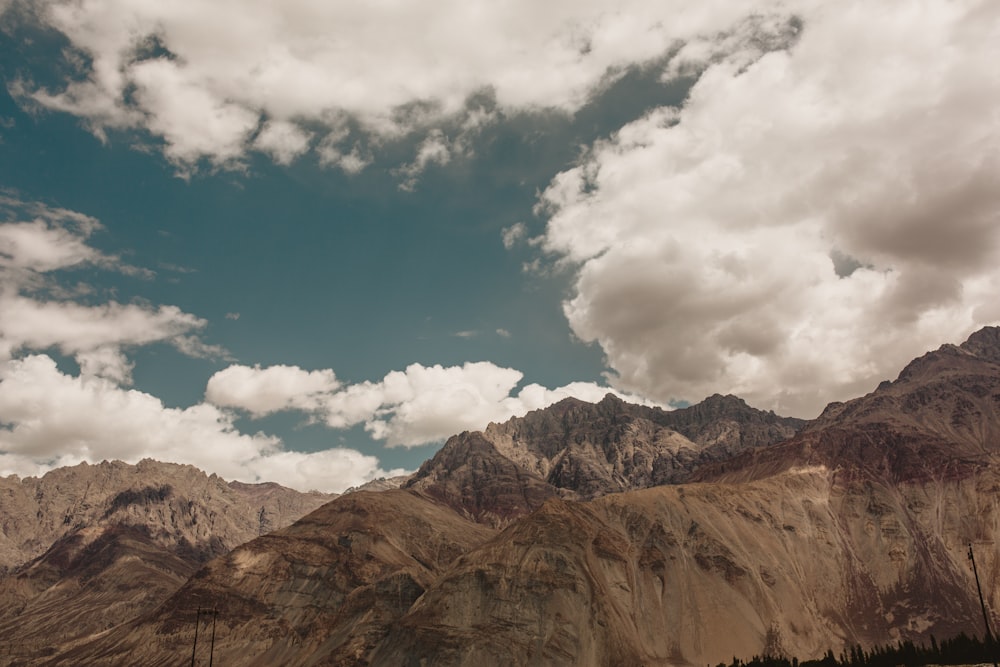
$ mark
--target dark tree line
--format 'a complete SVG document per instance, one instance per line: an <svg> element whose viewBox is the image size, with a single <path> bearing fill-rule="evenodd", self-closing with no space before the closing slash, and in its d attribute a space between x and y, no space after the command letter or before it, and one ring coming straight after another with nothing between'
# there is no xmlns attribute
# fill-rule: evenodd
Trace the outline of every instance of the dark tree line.
<svg viewBox="0 0 1000 667"><path fill-rule="evenodd" d="M801 662L796 658L768 656L755 656L747 661L735 657L730 664L721 663L716 667L898 667L904 665L908 667L923 667L927 665L968 665L980 663L993 663L997 660L1000 649L995 641L986 641L962 633L957 636L939 643L934 636L930 636L930 646L922 644L918 645L908 640L894 644L879 645L867 650L858 644L837 656L829 649L822 659Z"/></svg>

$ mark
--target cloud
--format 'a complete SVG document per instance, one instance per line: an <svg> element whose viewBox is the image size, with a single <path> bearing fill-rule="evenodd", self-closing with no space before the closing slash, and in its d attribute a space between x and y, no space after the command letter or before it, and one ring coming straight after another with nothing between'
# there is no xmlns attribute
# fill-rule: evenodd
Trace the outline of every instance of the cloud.
<svg viewBox="0 0 1000 667"><path fill-rule="evenodd" d="M269 121L263 127L253 142L255 148L271 155L277 163L287 165L307 150L312 135L292 123L285 121Z"/></svg>
<svg viewBox="0 0 1000 667"><path fill-rule="evenodd" d="M324 166L335 166L343 170L346 174L353 175L357 174L364 170L374 159L370 156L365 156L357 144L350 151L346 153L333 143L322 142L317 149L320 164Z"/></svg>
<svg viewBox="0 0 1000 667"><path fill-rule="evenodd" d="M414 190L420 174L431 164L446 165L451 159L454 148L441 130L435 129L429 134L419 146L414 160L398 169L397 173L404 178L398 187L402 190L407 191Z"/></svg>
<svg viewBox="0 0 1000 667"><path fill-rule="evenodd" d="M29 222L10 223L0 226L0 266L7 268L24 269L37 272L46 272L88 263L97 263L105 259L100 253L86 244L86 238L94 228L86 226L79 232L54 227L39 219Z"/></svg>
<svg viewBox="0 0 1000 667"><path fill-rule="evenodd" d="M144 270L126 265L117 256L104 254L87 243L95 232L103 230L103 226L96 218L77 212L36 202L24 201L9 192L0 189L0 250L0 271L4 272L5 282L26 277L24 273L43 273L92 265L120 271L129 275L145 276ZM10 272L18 272L15 277Z"/></svg>
<svg viewBox="0 0 1000 667"><path fill-rule="evenodd" d="M522 239L526 237L527 233L527 226L522 222L518 222L510 226L502 229L502 240L504 247L508 250L512 248Z"/></svg>
<svg viewBox="0 0 1000 667"><path fill-rule="evenodd" d="M206 390L206 401L221 407L240 408L257 417L280 411L292 409L307 411L316 410L322 397L337 390L340 386L331 370L307 371L295 366L276 365L265 368L233 365L216 373L209 379Z"/></svg>
<svg viewBox="0 0 1000 667"><path fill-rule="evenodd" d="M438 441L460 431L482 428L499 415L505 415L508 409L503 403L510 391L524 377L519 371L499 367L489 362L475 362L453 367L410 365L403 371L391 372L379 383L368 386L368 391L379 398L379 407L365 423L365 428L377 439L385 440L389 446L409 446Z"/></svg>
<svg viewBox="0 0 1000 667"><path fill-rule="evenodd" d="M41 350L51 347L57 347L66 354L92 351L106 346L134 346L177 339L178 347L190 349L191 341L185 341L182 335L205 325L205 321L182 311L174 306L152 306L111 302L97 306L89 306L68 302L42 301L15 295L0 296L0 337L14 347Z"/></svg>
<svg viewBox="0 0 1000 667"><path fill-rule="evenodd" d="M98 377L75 377L60 372L52 359L44 355L30 355L23 358L0 363L0 474L39 474L62 465L113 459L135 462L143 458L188 463L226 478L250 482L272 481L303 490L339 491L375 478L402 472L381 470L377 458L353 450L337 448L311 453L283 451L279 439L262 434L246 435L235 429L232 414L205 403L182 409L165 407L159 399L141 391L123 389L110 380Z"/></svg>
<svg viewBox="0 0 1000 667"><path fill-rule="evenodd" d="M642 399L591 383L579 382L551 390L536 384L527 385L515 394L514 390L524 376L520 371L485 362L472 362L459 366L443 367L412 364L403 371L392 371L379 382L364 382L343 387L333 383L333 371L305 371L296 367L275 366L263 369L233 366L210 377L206 400L217 405L241 408L257 416L279 410L296 410L308 413L331 428L344 429L360 424L376 439L385 441L387 445L411 447L441 441L460 431L482 429L491 422L503 421L571 396L590 401L597 401L610 392L632 401L648 403ZM220 387L240 387L241 395L237 400Z"/></svg>
<svg viewBox="0 0 1000 667"><path fill-rule="evenodd" d="M103 254L88 243L91 236L104 228L97 219L80 213L35 202L25 202L0 190L0 217L6 220L0 224L0 272L8 286L30 279L31 275L91 266L112 270L137 278L150 279L156 275L152 271L124 263L119 256Z"/></svg>
<svg viewBox="0 0 1000 667"><path fill-rule="evenodd" d="M121 385L130 385L132 380L131 374L135 364L129 360L121 350L112 346L108 346L79 352L75 357L80 367L80 373L82 377L91 376L106 378Z"/></svg>
<svg viewBox="0 0 1000 667"><path fill-rule="evenodd" d="M286 486L304 491L317 490L338 493L376 479L409 474L413 471L402 469L382 470L377 458L349 448L338 447L314 452L280 451L247 462L246 468L254 474L257 481L275 481Z"/></svg>
<svg viewBox="0 0 1000 667"><path fill-rule="evenodd" d="M231 163L242 157L251 134L258 127L259 117L257 113L241 105L216 96L200 82L189 77L185 66L173 60L156 59L136 63L131 69L131 80L136 87L134 95L141 108L158 110L147 121L149 130L154 134L162 137L165 143L164 151L167 157L176 163L191 164L205 156L218 166ZM274 136L273 126L265 129L265 137Z"/></svg>
<svg viewBox="0 0 1000 667"><path fill-rule="evenodd" d="M994 63L1000 60L1000 8L990 2L900 4L793 2L798 20L772 22L765 34L794 33L794 37L759 49L761 26L743 23L679 52L676 70L701 71L682 108L659 108L594 145L578 166L554 177L537 208L549 218L543 246L560 263L576 267L575 287L563 309L576 336L602 345L615 385L662 401L695 400L715 391L736 392L758 406L810 417L826 403L869 391L915 356L946 341L960 342L972 329L998 321L995 288L1000 282L1000 126L995 117L1000 100Z"/></svg>
<svg viewBox="0 0 1000 667"><path fill-rule="evenodd" d="M371 155L365 154L360 144L356 141L349 149L346 147L350 140L351 133L344 123L340 122L335 124L331 131L320 141L316 149L320 164L324 166L336 166L349 175L356 175L365 169L373 160Z"/></svg>
<svg viewBox="0 0 1000 667"><path fill-rule="evenodd" d="M124 0L80 3L69 0L41 0L30 16L66 37L67 78L49 90L25 78L11 83L11 92L23 102L79 116L100 138L113 129L142 129L162 144L163 153L184 171L204 159L217 166L237 166L251 147L269 152L279 161L292 160L304 150L302 139L308 128L338 128L347 117L355 120L359 135L383 139L436 129L447 119L458 118L467 132L489 121L490 112L478 110L473 100L486 90L501 109L575 111L632 65L658 61L679 42L729 26L746 10L721 0L699 4L634 0L620 2L555 0L543 9L526 0L504 3L470 0L410 8L394 4L333 4L319 0L292 3L264 0L249 7L233 0L208 3L192 0L159 3ZM363 152L327 147L326 160L349 171L363 167ZM432 144L409 166L416 169L446 159L440 143Z"/></svg>
<svg viewBox="0 0 1000 667"><path fill-rule="evenodd" d="M93 295L86 283L67 288L55 275L59 272L89 266L118 271L131 276L146 278L152 273L124 263L116 256L103 253L89 244L90 237L103 227L96 219L79 213L34 202L24 202L7 194L0 194L0 214L7 219L0 223L0 326L0 362L24 351L39 351L55 348L64 354L74 356L85 374L104 376L125 384L130 383L132 366L123 354L122 349L166 341L190 356L225 356L224 350L204 343L194 334L206 325L205 321L174 306L154 306L144 303L121 304L113 301L95 305L80 303L77 298Z"/></svg>

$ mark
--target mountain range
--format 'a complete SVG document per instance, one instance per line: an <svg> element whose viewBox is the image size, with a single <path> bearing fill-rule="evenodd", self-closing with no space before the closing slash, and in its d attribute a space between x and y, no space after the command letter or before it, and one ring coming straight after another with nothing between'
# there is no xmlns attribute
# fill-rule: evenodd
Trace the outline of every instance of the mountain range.
<svg viewBox="0 0 1000 667"><path fill-rule="evenodd" d="M1000 603L1000 493L1000 328L985 328L958 346L948 344L909 363L897 378L854 400L829 405L817 419L805 422L754 409L735 396L717 396L674 412L628 404L611 395L592 405L572 398L505 423L454 436L411 477L330 499L275 487L231 484L181 465L109 463L58 470L38 480L0 480L4 503L0 627L11 665L179 665L191 660L196 627L207 633L211 623L198 609L216 610L213 659L224 665L710 665L762 653L807 659L851 647L982 632L983 621L967 553L972 544L990 611ZM209 647L199 640L195 660L207 665Z"/></svg>

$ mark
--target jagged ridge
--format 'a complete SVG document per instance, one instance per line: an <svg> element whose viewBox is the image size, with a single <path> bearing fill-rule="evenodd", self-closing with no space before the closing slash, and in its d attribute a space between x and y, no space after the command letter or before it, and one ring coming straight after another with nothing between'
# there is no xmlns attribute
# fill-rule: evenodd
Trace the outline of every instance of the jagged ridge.
<svg viewBox="0 0 1000 667"><path fill-rule="evenodd" d="M451 438L433 458L426 462L408 483L408 488L419 489L476 519L498 526L536 509L548 497L587 499L613 493L684 481L701 466L749 449L782 441L793 435L803 422L756 410L737 397L715 395L696 405L675 411L629 404L609 393L602 401L592 404L570 398L502 424L491 424L482 432L467 432Z"/></svg>

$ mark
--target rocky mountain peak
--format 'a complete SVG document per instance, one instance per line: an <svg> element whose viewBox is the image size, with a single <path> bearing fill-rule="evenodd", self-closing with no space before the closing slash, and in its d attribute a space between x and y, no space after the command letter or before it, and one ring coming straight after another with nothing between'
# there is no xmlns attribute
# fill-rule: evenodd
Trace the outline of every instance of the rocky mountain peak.
<svg viewBox="0 0 1000 667"><path fill-rule="evenodd" d="M519 465L499 451L494 443L481 432L464 432L449 439L443 448L421 466L404 488L418 490L450 506L460 513L480 523L493 526L503 526L513 518L529 513L550 497L555 496L558 491L539 476Z"/></svg>
<svg viewBox="0 0 1000 667"><path fill-rule="evenodd" d="M699 405L706 411L716 410L721 411L739 411L752 409L743 399L737 396L730 394L723 395L716 393L705 398Z"/></svg>
<svg viewBox="0 0 1000 667"><path fill-rule="evenodd" d="M501 424L491 424L483 431L455 436L415 474L407 487L421 490L468 515L498 526L537 508L544 499L556 496L581 499L686 480L699 466L749 448L770 444L792 437L802 422L751 408L739 397L715 395L696 405L673 411L629 403L610 393L596 404L569 398ZM484 511L492 505L503 508L499 514Z"/></svg>
<svg viewBox="0 0 1000 667"><path fill-rule="evenodd" d="M1000 327L994 326L987 326L975 332L962 344L958 347L965 351L983 359L996 363L1000 363Z"/></svg>
<svg viewBox="0 0 1000 667"><path fill-rule="evenodd" d="M913 360L904 367L897 378L897 382L921 382L946 372L961 372L968 365L985 363L1000 364L1000 327L983 327L975 332L961 345L946 344Z"/></svg>

